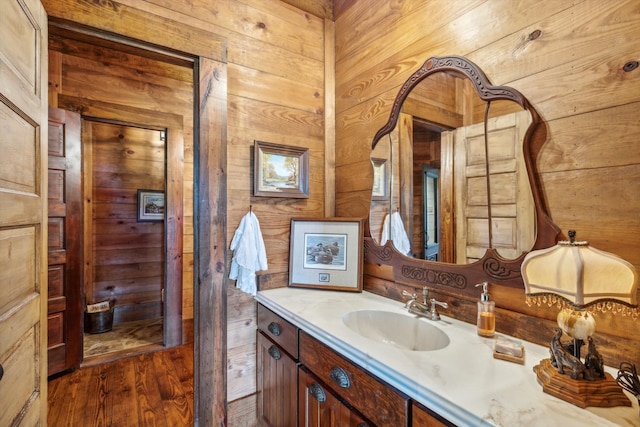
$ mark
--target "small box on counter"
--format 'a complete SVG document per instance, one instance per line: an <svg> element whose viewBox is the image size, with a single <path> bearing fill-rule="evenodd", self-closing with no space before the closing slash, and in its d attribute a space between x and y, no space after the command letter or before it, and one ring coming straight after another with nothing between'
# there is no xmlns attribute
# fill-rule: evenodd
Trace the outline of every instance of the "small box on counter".
<svg viewBox="0 0 640 427"><path fill-rule="evenodd" d="M515 363L524 364L524 347L521 341L505 337L498 337L497 341L496 341L493 354L494 358L513 362Z"/></svg>

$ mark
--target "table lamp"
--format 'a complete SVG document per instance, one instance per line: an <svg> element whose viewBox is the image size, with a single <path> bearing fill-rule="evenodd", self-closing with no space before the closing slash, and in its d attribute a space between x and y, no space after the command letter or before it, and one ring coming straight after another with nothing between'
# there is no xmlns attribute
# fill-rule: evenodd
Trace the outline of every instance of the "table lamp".
<svg viewBox="0 0 640 427"><path fill-rule="evenodd" d="M557 306L560 310L557 321L559 327L551 341L549 359L544 359L533 368L545 392L581 407L594 406L604 407L630 406L631 402L610 374L604 372L602 359L592 338L597 325L592 314L608 312L637 319L639 312L637 302L638 275L634 266L616 255L595 249L586 242L575 241L575 231L571 230L569 234L570 241L562 241L550 248L533 251L527 254L522 264L521 271L525 287L526 301L529 306ZM583 363L580 352L586 340L588 344L588 350ZM560 341L563 333L572 338L568 343Z"/></svg>

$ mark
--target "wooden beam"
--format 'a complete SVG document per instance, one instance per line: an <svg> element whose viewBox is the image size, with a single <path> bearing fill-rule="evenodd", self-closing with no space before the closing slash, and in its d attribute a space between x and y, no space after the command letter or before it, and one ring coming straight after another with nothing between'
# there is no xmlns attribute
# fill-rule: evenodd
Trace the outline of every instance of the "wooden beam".
<svg viewBox="0 0 640 427"><path fill-rule="evenodd" d="M221 61L226 61L226 41L216 34L203 29L124 5L116 1L100 2L85 0L43 0L42 2L50 19L66 21L85 26L88 30L92 28L117 35L116 38L126 37L135 40L189 54Z"/></svg>
<svg viewBox="0 0 640 427"><path fill-rule="evenodd" d="M195 425L205 426L226 425L227 404L226 400L227 386L227 339L226 242L226 177L227 155L226 139L227 77L226 64L201 57L198 66L198 121L199 135L195 142L195 157L194 162L197 186L194 209L196 214L196 254L195 265L197 302L195 306L196 338L195 393L196 398Z"/></svg>

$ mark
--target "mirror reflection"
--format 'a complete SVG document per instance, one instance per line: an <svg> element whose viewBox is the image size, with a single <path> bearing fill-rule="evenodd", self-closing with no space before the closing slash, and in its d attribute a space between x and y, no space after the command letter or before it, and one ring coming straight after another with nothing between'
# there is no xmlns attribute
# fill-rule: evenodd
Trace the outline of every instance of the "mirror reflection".
<svg viewBox="0 0 640 427"><path fill-rule="evenodd" d="M531 114L518 103L508 100L483 101L472 82L463 73L447 70L430 74L412 89L400 106L397 122L392 130L378 139L371 153L374 177L369 223L371 236L380 246L390 239L398 251L411 257L464 265L481 259L488 248L494 248L504 259L514 259L532 248L536 239L535 206L523 154L523 140L532 120Z"/></svg>

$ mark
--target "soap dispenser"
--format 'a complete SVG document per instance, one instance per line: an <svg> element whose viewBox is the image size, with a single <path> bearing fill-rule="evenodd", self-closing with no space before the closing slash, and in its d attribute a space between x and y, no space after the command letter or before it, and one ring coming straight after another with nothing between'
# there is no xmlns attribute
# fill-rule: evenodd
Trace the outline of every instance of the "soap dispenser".
<svg viewBox="0 0 640 427"><path fill-rule="evenodd" d="M477 327L477 335L484 337L493 337L495 334L495 302L490 300L490 296L488 292L488 282L478 283L476 287L482 286L483 291L478 302Z"/></svg>

